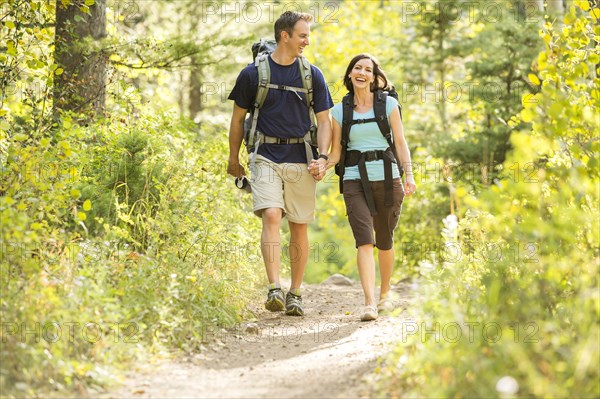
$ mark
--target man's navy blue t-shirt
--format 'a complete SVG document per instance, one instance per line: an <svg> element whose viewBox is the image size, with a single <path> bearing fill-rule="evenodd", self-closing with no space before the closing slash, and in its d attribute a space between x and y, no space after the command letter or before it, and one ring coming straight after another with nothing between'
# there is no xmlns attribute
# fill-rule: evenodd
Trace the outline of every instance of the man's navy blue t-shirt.
<svg viewBox="0 0 600 399"><path fill-rule="evenodd" d="M305 94L286 90L269 89L267 96L260 110L257 126L257 130L268 136L287 138L294 138L303 137L310 128L309 110ZM253 106L257 92L258 80L258 74L257 67L252 63L242 70L228 99L233 100L239 107L250 110ZM257 153L276 163L307 163L304 143L287 145L269 144L261 144ZM277 64L269 55L268 60L270 64L270 83L303 88L298 62L285 66ZM314 110L315 114L331 108L333 104L328 88L322 73L317 67L311 65L312 70Z"/></svg>

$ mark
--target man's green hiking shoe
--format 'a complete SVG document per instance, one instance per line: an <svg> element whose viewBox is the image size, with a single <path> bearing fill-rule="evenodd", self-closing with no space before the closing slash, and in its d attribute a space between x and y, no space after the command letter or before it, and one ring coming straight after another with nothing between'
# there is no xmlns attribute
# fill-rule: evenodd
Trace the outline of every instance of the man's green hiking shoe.
<svg viewBox="0 0 600 399"><path fill-rule="evenodd" d="M304 312L302 302L302 297L298 295L293 294L289 291L286 296L286 310L284 314L294 316L303 316Z"/></svg>
<svg viewBox="0 0 600 399"><path fill-rule="evenodd" d="M265 303L265 308L271 312L275 312L284 310L284 298L282 290L279 288L269 289L267 301Z"/></svg>

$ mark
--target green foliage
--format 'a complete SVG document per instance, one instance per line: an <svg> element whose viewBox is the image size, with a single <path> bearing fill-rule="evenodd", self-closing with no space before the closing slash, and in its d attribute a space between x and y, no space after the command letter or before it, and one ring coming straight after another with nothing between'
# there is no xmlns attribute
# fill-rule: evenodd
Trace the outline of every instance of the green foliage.
<svg viewBox="0 0 600 399"><path fill-rule="evenodd" d="M390 396L493 397L597 397L600 393L598 378L599 351L598 306L598 245L600 233L595 222L598 212L598 169L594 167L598 156L592 133L598 131L598 81L595 61L598 48L590 47L591 39L598 36L596 24L598 17L586 2L579 2L565 15L563 28L557 29L548 22L541 33L547 47L537 58L541 87L535 96L524 95L520 122L516 117L511 123L515 128L521 122L531 123L531 130L524 129L511 133L513 149L503 166L518 165L518 174L502 180L477 196L461 193L470 210L458 224L449 220L443 236L447 244L457 245L463 256L454 261L438 262L419 291L423 299L415 313L417 322L404 329L402 341L389 357L380 382L380 390Z"/></svg>
<svg viewBox="0 0 600 399"><path fill-rule="evenodd" d="M56 2L4 0L0 40L7 48L0 55L0 288L1 342L0 388L5 396L39 396L51 389L83 392L112 380L116 367L125 367L138 357L174 349L194 352L202 346L207 330L238 321L264 275L258 242L260 221L251 215L250 198L233 187L225 172L227 114L231 104L225 100L239 69L249 61L249 42L272 34L272 19L288 2L263 8L259 20L218 9L222 1L201 8L196 1L107 2L108 38L93 45L109 58L105 118L86 124L70 113L51 119L54 79L65 72L52 61ZM408 335L408 323L379 380L382 396L511 396L500 391L516 381L520 389L514 396L597 396L598 332L598 227L591 222L598 215L598 77L598 11L582 0L566 12L561 30L547 24L538 39L539 20L522 22L524 1L496 3L505 19L485 19L483 2L467 13L472 2L300 2L293 3L316 17L307 57L323 70L336 102L345 94L340 78L352 54L367 51L378 57L400 93L406 133L415 164L418 194L405 202L395 240L396 260L394 281L413 276L419 293L418 333ZM337 271L357 278L354 244L334 175L318 186L317 218L310 233L311 251L305 281L318 282ZM470 91L468 83L489 84L500 89L497 101L490 101L482 90ZM462 86L460 102L443 97L449 83ZM421 333L438 322L441 338ZM78 5L88 12L91 1L64 2ZM462 337L452 339L454 322L460 326ZM193 97L200 102L199 109L187 111ZM484 323L498 323L502 337L491 324L482 336ZM446 11L455 8L463 11L461 20ZM190 113L194 123L179 118ZM91 42L76 44L91 49Z"/></svg>
<svg viewBox="0 0 600 399"><path fill-rule="evenodd" d="M64 72L53 61L51 54L46 50L53 40L53 31L47 26L54 21L55 4L45 1L11 0L2 2L2 16L0 32L0 42L4 48L0 56L0 139L4 139L6 130L11 127L26 137L33 131L47 131L50 126L47 116L51 109L49 100L54 77Z"/></svg>
<svg viewBox="0 0 600 399"><path fill-rule="evenodd" d="M143 349L160 350L174 348L197 350L206 338L205 329L235 323L245 312L245 304L255 291L240 288L255 286L262 269L255 267L257 248L258 220L250 216L248 200L225 177L226 140L222 133L207 132L201 137L189 122L180 121L172 114L154 114L149 109L137 122L123 123L124 117L114 112L113 118L86 126L73 123L66 117L54 144L50 139L25 139L9 131L2 163L0 210L1 214L2 250L1 274L3 331L1 387L7 395L30 394L36 389L51 387L55 389L92 388L113 378L115 365L125 364L143 353ZM56 326L62 335L54 342ZM69 340L69 327L76 334ZM25 328L34 332L23 336Z"/></svg>

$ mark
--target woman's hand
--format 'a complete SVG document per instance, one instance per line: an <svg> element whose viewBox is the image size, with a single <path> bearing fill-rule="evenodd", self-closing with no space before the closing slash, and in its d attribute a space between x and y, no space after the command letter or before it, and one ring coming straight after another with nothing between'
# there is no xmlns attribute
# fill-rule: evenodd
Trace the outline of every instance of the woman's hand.
<svg viewBox="0 0 600 399"><path fill-rule="evenodd" d="M409 196L415 193L416 191L416 186L413 175L407 175L405 181L404 186L405 196Z"/></svg>
<svg viewBox="0 0 600 399"><path fill-rule="evenodd" d="M326 163L328 162L321 158L316 160L312 160L308 168L309 171L313 177L315 181L319 181L322 180L325 175L326 169Z"/></svg>

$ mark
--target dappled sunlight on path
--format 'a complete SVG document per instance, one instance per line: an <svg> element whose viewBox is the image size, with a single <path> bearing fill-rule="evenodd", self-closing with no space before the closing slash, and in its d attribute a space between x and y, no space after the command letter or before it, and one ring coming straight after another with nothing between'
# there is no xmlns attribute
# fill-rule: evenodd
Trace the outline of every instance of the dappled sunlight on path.
<svg viewBox="0 0 600 399"><path fill-rule="evenodd" d="M378 364L378 358L388 351L391 343L401 340L402 322L410 319L405 311L398 316L382 315L374 322L360 323L358 312L362 304L362 291L357 283L352 286L319 285L307 286L304 292L306 316L302 318L286 316L282 313L258 312L258 321L243 324L227 330L207 327L204 333L212 342L205 351L177 361L165 361L132 374L127 382L118 390L103 394L104 398L138 397L143 398L229 398L268 397L278 398L333 397L371 397L368 377ZM407 307L403 296L399 307Z"/></svg>

